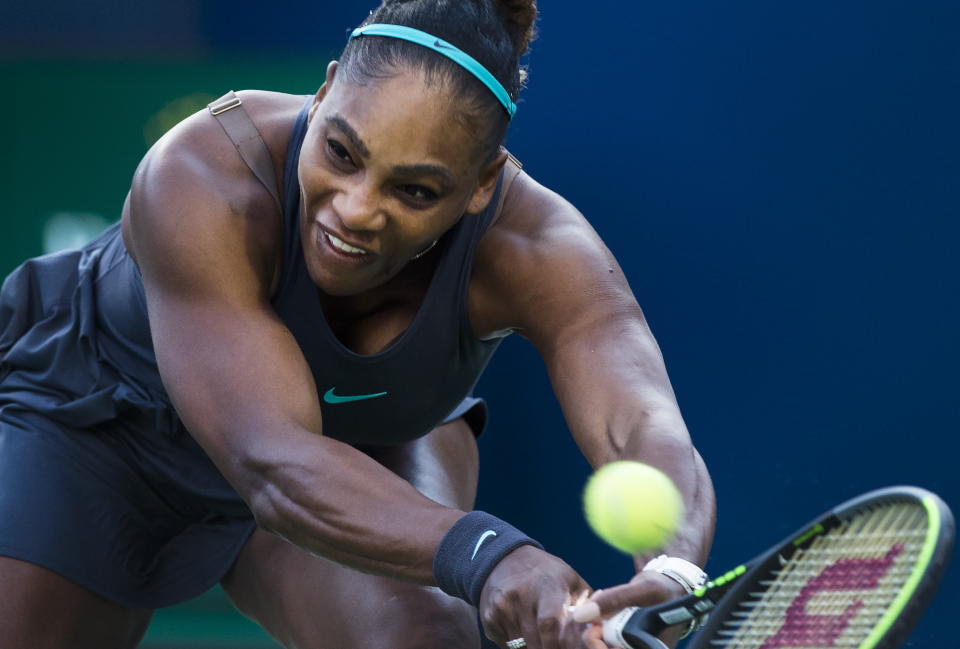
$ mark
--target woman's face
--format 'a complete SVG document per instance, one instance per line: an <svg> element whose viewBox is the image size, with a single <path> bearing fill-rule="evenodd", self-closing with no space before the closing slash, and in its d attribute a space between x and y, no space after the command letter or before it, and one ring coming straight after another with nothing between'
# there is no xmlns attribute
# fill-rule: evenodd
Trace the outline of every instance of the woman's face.
<svg viewBox="0 0 960 649"><path fill-rule="evenodd" d="M302 205L300 228L306 262L311 279L328 295L354 295L385 283L457 222L464 212L479 213L489 202L504 155L485 165L475 138L456 120L454 102L442 88L430 88L419 73L405 71L360 85L341 78L335 79L336 65L332 63L324 86L317 95L298 163Z"/></svg>

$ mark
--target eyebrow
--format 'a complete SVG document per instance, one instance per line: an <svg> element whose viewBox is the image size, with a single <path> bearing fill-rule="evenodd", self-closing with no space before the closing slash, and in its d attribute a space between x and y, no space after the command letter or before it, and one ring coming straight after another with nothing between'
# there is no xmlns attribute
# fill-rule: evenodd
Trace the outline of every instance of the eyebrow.
<svg viewBox="0 0 960 649"><path fill-rule="evenodd" d="M346 119L338 113L332 115L326 117L326 121L340 129L350 141L354 148L365 158L370 158L370 152L366 145Z"/></svg>
<svg viewBox="0 0 960 649"><path fill-rule="evenodd" d="M400 165L393 167L394 173L403 176L416 176L429 175L437 177L449 187L456 186L456 180L451 172L445 167L437 165L427 164L414 164L412 165Z"/></svg>
<svg viewBox="0 0 960 649"><path fill-rule="evenodd" d="M430 164L413 164L409 165L399 165L392 168L395 174L411 177L416 176L429 175L437 177L449 187L456 186L456 180L452 173L444 166ZM336 127L348 138L355 149L365 158L370 158L370 152L366 145L346 119L340 113L327 116L326 121Z"/></svg>

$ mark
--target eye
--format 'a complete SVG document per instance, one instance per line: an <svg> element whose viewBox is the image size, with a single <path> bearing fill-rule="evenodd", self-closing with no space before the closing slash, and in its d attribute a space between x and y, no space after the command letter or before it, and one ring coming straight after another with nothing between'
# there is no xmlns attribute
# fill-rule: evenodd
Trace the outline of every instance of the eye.
<svg viewBox="0 0 960 649"><path fill-rule="evenodd" d="M408 196L419 202L426 202L434 200L438 195L432 190L424 186L415 184L406 184L400 186L400 190Z"/></svg>
<svg viewBox="0 0 960 649"><path fill-rule="evenodd" d="M328 152L338 161L352 164L352 160L349 153L345 147L335 140L328 138L326 141Z"/></svg>

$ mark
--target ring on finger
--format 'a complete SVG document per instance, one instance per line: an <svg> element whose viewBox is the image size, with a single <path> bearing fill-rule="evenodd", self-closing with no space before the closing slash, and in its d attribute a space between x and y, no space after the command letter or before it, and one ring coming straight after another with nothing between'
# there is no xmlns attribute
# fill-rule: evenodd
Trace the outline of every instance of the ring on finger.
<svg viewBox="0 0 960 649"><path fill-rule="evenodd" d="M506 647L509 649L521 649L527 646L527 642L523 637L519 637L506 642Z"/></svg>

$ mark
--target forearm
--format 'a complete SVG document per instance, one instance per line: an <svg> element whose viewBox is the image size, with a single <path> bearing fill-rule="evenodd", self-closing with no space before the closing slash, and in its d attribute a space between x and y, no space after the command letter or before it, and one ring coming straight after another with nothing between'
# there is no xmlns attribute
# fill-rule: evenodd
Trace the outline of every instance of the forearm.
<svg viewBox="0 0 960 649"><path fill-rule="evenodd" d="M657 467L668 475L681 493L684 504L684 512L681 524L676 535L667 545L656 552L638 556L634 559L638 570L652 557L660 553L682 557L703 567L711 546L715 526L716 506L712 483L705 464L693 445L678 410L669 404L644 406L634 403L631 407L618 409L612 413L604 426L604 432L591 435L592 439L601 440L593 449L591 461L597 466L616 460L635 460Z"/></svg>
<svg viewBox="0 0 960 649"><path fill-rule="evenodd" d="M715 525L715 499L708 471L693 445L679 409L657 346L642 321L609 319L606 323L585 328L589 336L585 341L576 336L570 341L547 348L548 368L569 426L587 460L595 468L616 460L635 460L658 467L671 478L683 497L684 515L676 536L662 551L703 565L709 552ZM651 556L643 555L635 558L640 568Z"/></svg>
<svg viewBox="0 0 960 649"><path fill-rule="evenodd" d="M432 568L434 554L443 536L465 512L442 506L423 496L407 482L358 450L329 438L305 432L285 435L283 444L271 445L246 464L248 491L247 498L261 526L312 553L362 571L431 585L435 583Z"/></svg>
<svg viewBox="0 0 960 649"><path fill-rule="evenodd" d="M716 521L716 502L711 478L700 455L690 442L678 441L671 437L647 434L635 435L635 446L628 451L624 458L646 462L663 470L673 481L682 495L684 506L683 518L676 534L670 542L657 551L635 557L635 564L638 571L654 556L662 553L683 558L704 567L712 544Z"/></svg>

